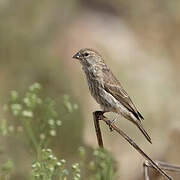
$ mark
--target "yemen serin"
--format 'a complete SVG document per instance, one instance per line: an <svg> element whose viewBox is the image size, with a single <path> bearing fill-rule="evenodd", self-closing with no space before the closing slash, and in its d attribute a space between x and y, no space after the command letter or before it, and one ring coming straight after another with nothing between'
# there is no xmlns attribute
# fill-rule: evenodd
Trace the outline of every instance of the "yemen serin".
<svg viewBox="0 0 180 180"><path fill-rule="evenodd" d="M82 68L86 75L87 80L89 89L91 93L91 94L97 102L101 107L104 113L109 112L114 112L118 114L116 118L110 122L112 122L112 123L121 115L135 124L143 134L150 143L152 143L150 137L144 129L142 125L142 120L144 119L143 117L137 109L131 99L118 80L107 66L104 61L104 60L100 54L96 51L91 49L85 48L77 52L73 57L74 59L78 59L82 65Z"/></svg>

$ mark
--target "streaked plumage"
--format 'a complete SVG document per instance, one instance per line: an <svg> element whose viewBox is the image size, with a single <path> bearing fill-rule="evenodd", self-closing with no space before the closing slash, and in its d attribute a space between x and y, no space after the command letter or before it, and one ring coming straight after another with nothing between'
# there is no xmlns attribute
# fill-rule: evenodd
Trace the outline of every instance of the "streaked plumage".
<svg viewBox="0 0 180 180"><path fill-rule="evenodd" d="M104 61L102 57L99 53L94 50L85 48L86 49L82 49L72 57L81 61L79 62L82 64L84 72L85 72L89 88L91 94L100 105L104 112L114 112L122 115L127 119L134 123L140 130L144 135L149 142L151 143L151 139L147 133L144 129L140 121L144 119L143 117L139 112L128 95L119 82L107 66Z"/></svg>

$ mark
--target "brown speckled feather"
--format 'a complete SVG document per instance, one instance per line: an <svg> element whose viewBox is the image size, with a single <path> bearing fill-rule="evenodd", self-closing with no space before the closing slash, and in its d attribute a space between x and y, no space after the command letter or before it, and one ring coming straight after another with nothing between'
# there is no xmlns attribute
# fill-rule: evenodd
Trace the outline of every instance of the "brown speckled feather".
<svg viewBox="0 0 180 180"><path fill-rule="evenodd" d="M144 119L142 115L140 114L130 98L120 83L113 74L108 68L104 68L103 70L104 80L104 86L105 90L118 100L121 104L125 106L128 110L132 112L135 117L139 120L140 120Z"/></svg>

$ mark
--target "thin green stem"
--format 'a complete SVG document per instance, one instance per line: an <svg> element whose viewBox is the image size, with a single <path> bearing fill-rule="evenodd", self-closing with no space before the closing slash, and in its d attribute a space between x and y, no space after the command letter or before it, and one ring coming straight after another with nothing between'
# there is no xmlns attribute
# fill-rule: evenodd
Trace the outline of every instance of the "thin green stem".
<svg viewBox="0 0 180 180"><path fill-rule="evenodd" d="M33 122L29 119L25 119L24 121L23 119L23 123L27 134L30 141L33 145L36 152L38 153L38 148L39 150L38 146L39 147L37 140L32 128L32 123L30 122Z"/></svg>

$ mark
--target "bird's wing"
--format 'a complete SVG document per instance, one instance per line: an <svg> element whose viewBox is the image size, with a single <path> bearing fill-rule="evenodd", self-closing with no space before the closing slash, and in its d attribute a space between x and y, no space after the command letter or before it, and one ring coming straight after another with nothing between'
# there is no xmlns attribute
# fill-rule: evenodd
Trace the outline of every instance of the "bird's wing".
<svg viewBox="0 0 180 180"><path fill-rule="evenodd" d="M104 86L105 90L109 93L115 98L130 111L131 111L136 118L140 120L144 119L143 117L138 111L132 101L127 93L123 88L120 83L112 73L109 69L105 69L103 70L104 80Z"/></svg>

